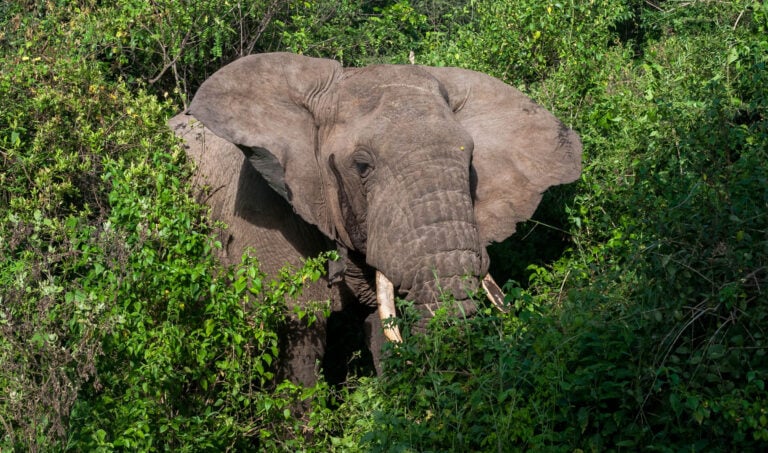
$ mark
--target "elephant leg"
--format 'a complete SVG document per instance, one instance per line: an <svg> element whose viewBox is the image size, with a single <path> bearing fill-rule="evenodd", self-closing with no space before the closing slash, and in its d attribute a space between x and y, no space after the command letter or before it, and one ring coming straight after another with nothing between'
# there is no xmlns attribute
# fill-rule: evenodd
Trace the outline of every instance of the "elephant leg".
<svg viewBox="0 0 768 453"><path fill-rule="evenodd" d="M343 384L350 375L361 376L373 376L376 372L372 356L369 351L365 323L371 309L356 303L340 311L332 313L328 321L328 329L327 350L323 362L323 369L326 380L331 385Z"/></svg>
<svg viewBox="0 0 768 453"><path fill-rule="evenodd" d="M375 269L365 264L365 257L355 252L344 249L344 280L346 288L351 292L353 302L346 304L344 310L353 322L347 324L345 335L349 335L350 330L361 331L365 343L360 348L370 351L372 362L377 375L381 375L381 349L386 340L384 335L379 314L375 288Z"/></svg>
<svg viewBox="0 0 768 453"><path fill-rule="evenodd" d="M281 351L282 357L278 360L277 375L278 381L289 380L309 387L316 383L319 372L319 366L324 356L327 325L327 319L320 317L308 327L306 319L300 320L292 313L288 318L286 325L281 334Z"/></svg>
<svg viewBox="0 0 768 453"><path fill-rule="evenodd" d="M377 375L382 375L382 370L381 364L382 356L382 347L388 341L384 335L381 320L377 310L373 310L366 318L364 324L366 341L366 345L372 354L373 360Z"/></svg>

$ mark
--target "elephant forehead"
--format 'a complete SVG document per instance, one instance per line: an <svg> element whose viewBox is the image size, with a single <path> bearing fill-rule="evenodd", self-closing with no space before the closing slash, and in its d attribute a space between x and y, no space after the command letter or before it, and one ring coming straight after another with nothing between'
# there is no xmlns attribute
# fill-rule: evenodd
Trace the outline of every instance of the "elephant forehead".
<svg viewBox="0 0 768 453"><path fill-rule="evenodd" d="M369 111L375 109L381 102L405 102L407 98L426 97L438 102L447 98L443 88L438 81L429 73L419 66L393 65L376 65L370 67L355 69L351 71L342 78L337 91L340 102L353 106L358 106Z"/></svg>
<svg viewBox="0 0 768 453"><path fill-rule="evenodd" d="M453 116L449 105L440 97L423 87L400 84L388 84L389 86L382 89L378 87L370 87L366 95L362 96L340 96L333 121L337 123L351 123L359 127L372 127L378 130L402 129L401 134L415 129L416 124L439 123L453 122Z"/></svg>
<svg viewBox="0 0 768 453"><path fill-rule="evenodd" d="M325 137L323 149L346 150L350 152L359 147L382 151L386 149L392 152L399 150L404 153L410 153L417 149L433 146L447 147L453 150L471 152L474 146L472 137L455 119L432 106L412 102L401 105L382 105L369 115L351 115L348 119L328 125L321 130L321 137Z"/></svg>

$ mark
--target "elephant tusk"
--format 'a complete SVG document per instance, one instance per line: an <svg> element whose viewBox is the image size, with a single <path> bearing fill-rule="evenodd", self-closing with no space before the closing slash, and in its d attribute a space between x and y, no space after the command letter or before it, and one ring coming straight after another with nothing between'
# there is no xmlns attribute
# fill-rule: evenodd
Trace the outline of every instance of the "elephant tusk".
<svg viewBox="0 0 768 453"><path fill-rule="evenodd" d="M396 319L396 313L394 301L394 287L391 281L382 273L378 271L376 273L376 294L380 319L383 321L391 317ZM384 327L384 334L390 341L397 342L403 342L398 326L393 325L390 327Z"/></svg>
<svg viewBox="0 0 768 453"><path fill-rule="evenodd" d="M489 273L483 278L482 282L482 286L486 293L489 299L497 309L503 313L507 312L504 302L505 295Z"/></svg>

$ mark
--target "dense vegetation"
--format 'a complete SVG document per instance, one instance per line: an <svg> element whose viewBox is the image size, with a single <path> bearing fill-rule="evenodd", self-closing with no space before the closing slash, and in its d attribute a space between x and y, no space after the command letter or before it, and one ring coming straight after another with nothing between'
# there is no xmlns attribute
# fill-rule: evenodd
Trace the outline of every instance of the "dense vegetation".
<svg viewBox="0 0 768 453"><path fill-rule="evenodd" d="M768 448L768 116L768 5L761 1L499 0L302 1L168 0L18 0L0 3L0 442L0 451L212 450L423 451L638 451L759 451ZM304 270L287 269L280 281L267 283L250 257L234 268L222 268L213 257L215 229L190 184L191 166L164 121L183 107L201 81L220 66L243 54L279 50L336 58L351 66L382 62L406 63L411 50L419 64L459 66L486 72L519 87L582 134L585 149L583 177L577 183L550 192L534 218L516 236L492 249L495 275L506 286L511 312L503 316L488 309L471 320L435 318L429 336L412 336L390 354L384 378L353 377L342 387L302 388L270 379L285 300L320 273L322 260L308 262Z"/></svg>

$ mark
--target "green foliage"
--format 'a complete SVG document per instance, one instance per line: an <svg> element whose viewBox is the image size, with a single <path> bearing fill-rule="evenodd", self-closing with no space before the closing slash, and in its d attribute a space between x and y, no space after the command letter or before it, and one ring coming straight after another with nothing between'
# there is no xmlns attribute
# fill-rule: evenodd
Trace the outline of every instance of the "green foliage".
<svg viewBox="0 0 768 453"><path fill-rule="evenodd" d="M0 4L0 383L0 450L89 450L528 451L620 450L761 451L768 445L768 359L766 354L768 259L768 101L767 97L768 9L764 2L649 2L606 0L561 2L501 1L183 2L179 1L7 2ZM234 269L221 268L213 257L215 230L189 187L190 166L164 122L205 77L227 61L252 51L283 50L336 58L348 65L407 61L412 50L417 63L457 65L490 73L518 85L580 133L585 147L585 168L580 182L548 193L535 221L519 227L519 235L492 250L496 279L504 282L511 313L500 316L484 305L472 320L456 320L442 312L429 324L428 335L409 334L412 311L404 304L404 344L387 346L386 374L380 378L350 378L343 388L330 390L324 382L309 390L274 380L279 330L286 320L285 299L297 296L304 281L319 278L324 256L269 283L248 254ZM322 304L298 309L302 322L315 322L328 308Z"/></svg>
<svg viewBox="0 0 768 453"><path fill-rule="evenodd" d="M49 439L59 439L66 433L68 416L82 384L98 379L96 361L102 352L101 335L113 325L109 315L116 276L112 269L121 267L128 252L117 231L109 228L107 186L103 178L104 161L130 147L139 155L159 142L149 143L146 135L166 129L159 115L163 107L152 97L142 93L130 94L123 83L107 84L94 61L79 62L63 58L54 50L57 38L40 33L61 18L51 13L50 22L39 22L32 16L4 16L4 47L25 37L23 44L2 56L0 131L0 152L3 164L0 168L0 268L2 324L0 383L7 392L0 402L4 430L3 445L46 445ZM183 174L175 167L176 179ZM164 132L166 145L171 143Z"/></svg>
<svg viewBox="0 0 768 453"><path fill-rule="evenodd" d="M488 73L519 86L544 78L556 68L563 66L573 68L571 74L583 77L599 62L603 50L614 38L613 28L620 22L632 19L631 3L624 1L605 0L585 2L540 2L532 1L514 2L480 1L470 3L473 20L466 26L456 29L447 28L429 33L421 50L428 64L468 67Z"/></svg>
<svg viewBox="0 0 768 453"><path fill-rule="evenodd" d="M115 308L116 326L103 342L104 357L100 362L101 389L93 388L73 409L68 448L83 450L122 448L147 451L161 447L175 450L275 448L284 449L302 445L301 402L322 397L326 388L321 384L314 388L303 389L286 382L273 387L273 364L279 354L277 332L285 316L285 301L289 293L298 293L304 280L317 275L325 259L310 260L300 273L285 273L286 280L267 282L249 256L230 274L215 277L209 272L214 263L177 261L187 253L160 259L151 251L137 254L131 281L119 289L120 305ZM149 294L161 294L160 298L151 298ZM141 250L149 250L145 242Z"/></svg>
<svg viewBox="0 0 768 453"><path fill-rule="evenodd" d="M282 45L292 52L314 56L335 58L347 65L360 66L367 64L395 61L402 63L406 62L410 50L414 50L428 26L427 17L415 9L408 0L402 0L394 2L365 2L357 0L300 2L291 5L290 18L275 22L281 31Z"/></svg>
<svg viewBox="0 0 768 453"><path fill-rule="evenodd" d="M578 290L578 312L592 306L605 313L607 309L620 310L610 324L629 324L622 335L630 342L622 349L601 338L607 349L622 353L592 362L590 353L579 360L593 365L634 363L634 379L613 378L613 383L641 389L610 406L610 418L640 421L635 429L627 422L628 431L647 430L660 438L651 442L648 432L632 440L633 444L658 448L751 449L765 441L758 414L765 410L765 394L759 377L766 368L763 334L765 298L760 289L766 280L766 166L766 108L764 90L753 90L765 80L764 4L741 3L687 10L698 25L679 35L641 41L642 58L617 47L603 57L606 64L592 79L596 82L576 114L586 149L594 154L582 181L586 188L574 199L578 208L571 210L576 258L556 262L551 278L538 267L530 282L539 294L558 283ZM679 27L679 12L644 12L650 26ZM559 74L537 87L544 96L570 79ZM611 438L607 445L629 445L629 441L599 429L601 442ZM594 395L589 393L582 404L594 405ZM623 405L627 415L619 417Z"/></svg>
<svg viewBox="0 0 768 453"><path fill-rule="evenodd" d="M208 0L192 2L177 0L162 0L149 2L142 0L118 0L107 5L95 5L90 2L82 2L80 14L73 16L72 23L75 33L71 38L84 57L94 57L109 67L109 74L123 76L126 80L148 82L156 86L155 90L166 95L187 96L211 73L227 62L255 51L265 50L260 46L262 34L271 32L271 21L288 4L288 0L247 2Z"/></svg>
<svg viewBox="0 0 768 453"><path fill-rule="evenodd" d="M76 32L56 34L63 12L37 20L30 16L2 18L18 26L2 38L16 51L3 54L0 84L4 108L0 114L0 181L0 256L0 364L2 448L18 449L135 450L251 447L284 448L303 444L302 406L316 405L315 413L323 413L325 385L309 389L274 382L274 362L277 355L277 330L285 322L285 300L298 295L304 282L318 280L328 255L308 261L302 270L285 269L277 282L266 281L250 257L233 270L218 270L212 256L213 241L204 209L195 202L187 179L191 171L164 119L177 108L141 90L131 90L125 82L109 80L100 61L74 59L56 44L78 36ZM298 315L311 323L317 314L312 306ZM20 45L21 34L30 38Z"/></svg>
<svg viewBox="0 0 768 453"><path fill-rule="evenodd" d="M497 247L494 259L531 263L525 273L514 271L523 285L511 282L505 288L517 315L478 317L466 322L438 320L428 337L411 336L391 353L390 372L365 402L376 408L374 423L351 428L367 451L535 450L548 451L636 449L705 451L764 450L767 430L765 325L768 239L766 150L768 143L766 112L766 6L760 2L698 3L692 5L635 11L634 42L608 39L626 17L617 16L591 35L575 34L567 52L595 51L594 58L560 59L533 59L549 77L543 80L532 68L510 71L509 77L526 80L534 97L561 112L581 133L585 146L585 171L577 191L555 191L537 215L545 221L520 228L526 238ZM560 258L542 263L531 242L547 247L566 230L571 240L561 243ZM486 68L498 75L524 58L512 57ZM564 203L567 219L550 214L552 203L560 212ZM495 34L497 52L510 40ZM468 54L458 53L452 62L469 61Z"/></svg>

